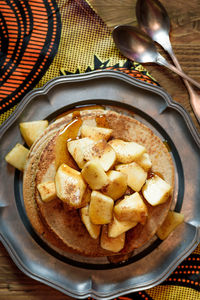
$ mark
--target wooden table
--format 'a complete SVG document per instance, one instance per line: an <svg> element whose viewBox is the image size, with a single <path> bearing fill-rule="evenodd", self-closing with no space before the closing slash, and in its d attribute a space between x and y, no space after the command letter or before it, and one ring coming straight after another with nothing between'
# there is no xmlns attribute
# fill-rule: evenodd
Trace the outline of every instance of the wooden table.
<svg viewBox="0 0 200 300"><path fill-rule="evenodd" d="M161 0L168 12L171 19L171 39L175 53L184 71L200 83L200 0L192 0L188 1L182 0L177 1ZM48 300L63 299L73 299L45 285L31 279L22 273L13 263L4 247L0 243L0 300L8 300L12 299L19 300L40 300L48 298ZM98 13L106 23L110 29L119 24L130 24L137 25L134 6L137 0L90 0L90 2ZM171 95L173 99L182 104L190 114L198 130L200 130L200 128L192 112L189 102L187 91L182 81L179 77L168 70L156 65L145 66L150 72L159 82L162 87ZM161 51L162 55L165 52Z"/></svg>

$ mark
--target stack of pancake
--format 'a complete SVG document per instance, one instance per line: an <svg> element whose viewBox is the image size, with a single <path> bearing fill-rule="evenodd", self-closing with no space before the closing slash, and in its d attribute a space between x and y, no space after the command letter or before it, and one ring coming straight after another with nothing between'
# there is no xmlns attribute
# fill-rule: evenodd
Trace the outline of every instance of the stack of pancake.
<svg viewBox="0 0 200 300"><path fill-rule="evenodd" d="M66 253L70 252L92 257L109 256L120 254L127 254L147 243L155 234L158 228L163 222L171 206L172 197L170 196L166 202L154 207L148 204L148 217L145 225L140 224L126 232L126 240L124 248L119 253L115 253L102 249L100 245L99 239L92 239L81 220L79 210L68 207L68 205L57 198L49 202L43 202L37 189L37 184L48 181L53 181L56 173L57 165L57 157L56 144L60 134L73 119L78 117L73 113L69 113L53 122L35 142L31 147L28 159L24 173L23 188L24 203L28 217L34 229L41 238L49 245L61 253ZM80 110L78 118L81 118L81 123L93 126L96 126L96 118L104 116L107 126L113 130L112 138L121 139L125 141L133 141L145 147L152 161L152 168L151 172L158 174L173 187L174 183L174 169L171 157L166 147L160 139L146 126L132 117L117 112L109 109L89 109Z"/></svg>

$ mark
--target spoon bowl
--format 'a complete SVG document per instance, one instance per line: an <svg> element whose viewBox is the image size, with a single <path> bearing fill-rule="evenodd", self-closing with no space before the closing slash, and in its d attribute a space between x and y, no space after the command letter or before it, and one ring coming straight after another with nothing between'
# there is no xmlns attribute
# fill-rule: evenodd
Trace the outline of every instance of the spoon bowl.
<svg viewBox="0 0 200 300"><path fill-rule="evenodd" d="M146 34L135 27L126 25L120 25L122 26L117 26L113 31L113 38L116 45L123 55L132 60L139 62L139 63L156 62L158 54L155 46L151 38Z"/></svg>
<svg viewBox="0 0 200 300"><path fill-rule="evenodd" d="M165 42L166 46L169 40L170 24L170 20L166 10L165 9L161 3L157 0L139 0L137 1L136 10L136 15L138 22L140 28L145 32L155 41L160 44L164 44Z"/></svg>
<svg viewBox="0 0 200 300"><path fill-rule="evenodd" d="M113 31L113 38L115 43L117 47L121 52L125 56L132 60L136 61L140 63L156 63L164 66L186 79L199 88L200 88L200 84L188 76L183 72L167 62L164 57L159 54L152 39L145 33L137 28L132 26L124 25L115 27Z"/></svg>

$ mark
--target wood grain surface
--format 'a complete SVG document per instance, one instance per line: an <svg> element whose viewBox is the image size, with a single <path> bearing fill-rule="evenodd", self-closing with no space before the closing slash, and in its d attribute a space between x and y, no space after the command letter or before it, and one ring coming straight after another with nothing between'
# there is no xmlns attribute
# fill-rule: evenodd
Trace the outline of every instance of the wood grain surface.
<svg viewBox="0 0 200 300"><path fill-rule="evenodd" d="M200 0L192 0L188 1L182 0L177 1L161 0L168 12L171 20L171 39L174 51L185 73L192 77L200 83ZM18 300L39 300L46 299L51 300L73 299L53 289L30 278L25 275L15 266L4 247L0 243L0 300L7 300L13 299ZM137 25L135 13L135 8L136 0L91 0L89 1L111 30L115 25L124 24L130 24ZM163 67L148 64L146 67L163 88L171 95L173 99L182 104L190 114L198 130L200 130L200 128L192 112L187 91L182 81L179 77ZM162 54L169 59L162 50L161 51Z"/></svg>

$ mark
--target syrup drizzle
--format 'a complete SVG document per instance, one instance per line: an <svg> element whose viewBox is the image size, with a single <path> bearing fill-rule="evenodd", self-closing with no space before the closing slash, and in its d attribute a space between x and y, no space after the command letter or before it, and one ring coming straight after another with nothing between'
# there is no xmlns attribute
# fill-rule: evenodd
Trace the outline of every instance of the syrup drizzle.
<svg viewBox="0 0 200 300"><path fill-rule="evenodd" d="M63 163L64 163L73 168L77 170L79 170L79 169L76 163L70 154L67 148L67 142L74 140L79 138L79 131L82 124L82 120L81 116L80 111L88 109L102 109L104 110L105 108L99 105L94 105L90 106L86 106L73 109L66 112L58 116L56 119L58 119L71 113L72 113L72 119L64 128L59 134L56 141L56 169ZM109 125L106 119L106 115L99 115L95 117L98 128L99 127L109 128Z"/></svg>
<svg viewBox="0 0 200 300"><path fill-rule="evenodd" d="M106 118L106 115L97 115L95 119L96 121L97 127L109 128L109 125Z"/></svg>
<svg viewBox="0 0 200 300"><path fill-rule="evenodd" d="M79 117L76 113L74 118L69 122L60 133L57 138L56 143L56 168L57 168L63 163L64 163L73 168L77 170L78 170L78 167L68 151L67 146L67 142L76 139L78 136L79 130L82 124L82 120L79 112Z"/></svg>

